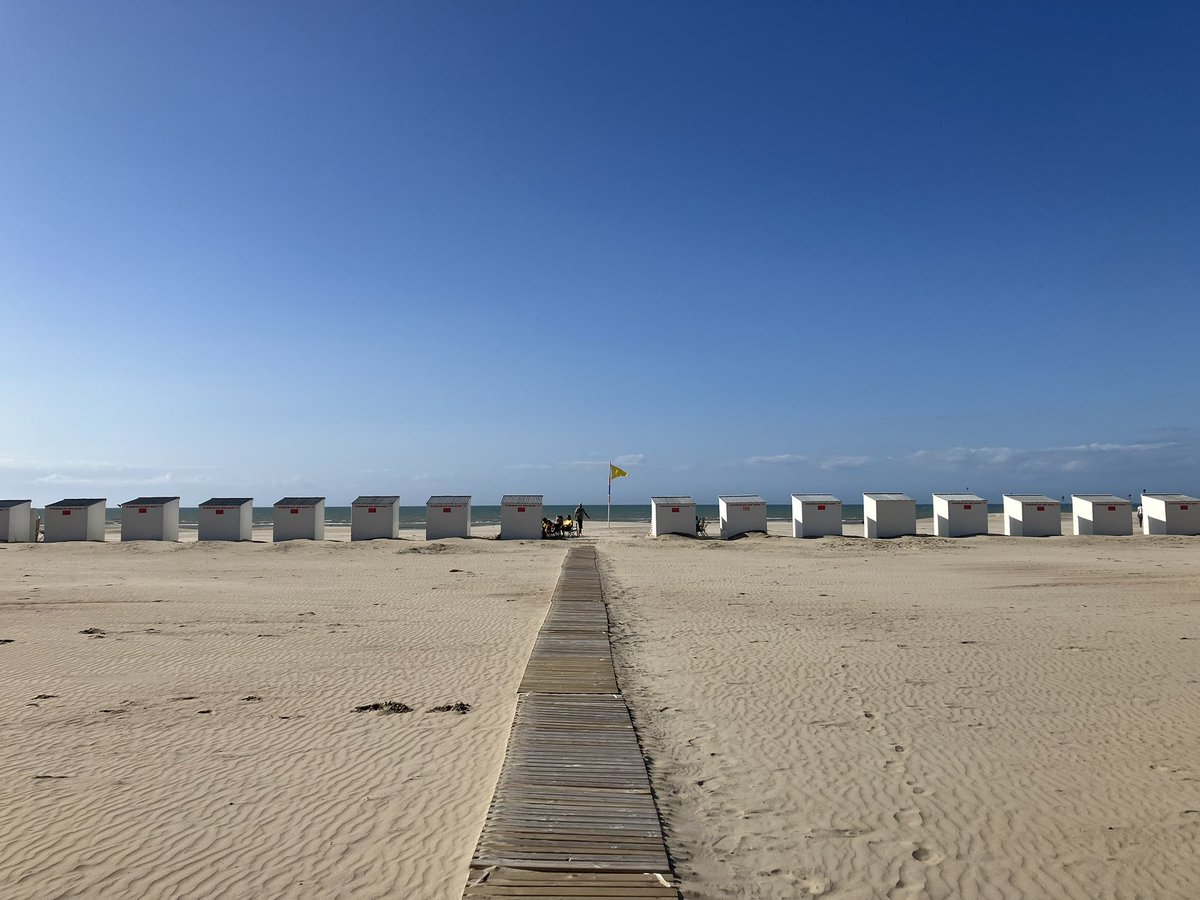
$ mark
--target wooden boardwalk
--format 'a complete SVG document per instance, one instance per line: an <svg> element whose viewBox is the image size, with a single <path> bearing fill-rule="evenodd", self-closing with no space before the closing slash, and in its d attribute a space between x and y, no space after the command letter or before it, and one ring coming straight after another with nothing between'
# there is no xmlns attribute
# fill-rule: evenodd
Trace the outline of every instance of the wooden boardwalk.
<svg viewBox="0 0 1200 900"><path fill-rule="evenodd" d="M617 688L595 549L587 544L570 548L549 609L525 673L505 761L474 858L464 898L648 898L679 898L645 765L626 705Z"/></svg>

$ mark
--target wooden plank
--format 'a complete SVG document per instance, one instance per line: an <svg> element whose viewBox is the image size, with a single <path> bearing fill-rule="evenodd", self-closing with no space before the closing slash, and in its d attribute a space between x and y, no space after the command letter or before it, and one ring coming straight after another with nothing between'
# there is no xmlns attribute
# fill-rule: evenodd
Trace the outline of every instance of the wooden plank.
<svg viewBox="0 0 1200 900"><path fill-rule="evenodd" d="M618 691L612 659L608 617L594 547L577 545L568 552L546 617L526 669L504 763L472 862L464 897L648 898L678 898L646 767L625 701Z"/></svg>

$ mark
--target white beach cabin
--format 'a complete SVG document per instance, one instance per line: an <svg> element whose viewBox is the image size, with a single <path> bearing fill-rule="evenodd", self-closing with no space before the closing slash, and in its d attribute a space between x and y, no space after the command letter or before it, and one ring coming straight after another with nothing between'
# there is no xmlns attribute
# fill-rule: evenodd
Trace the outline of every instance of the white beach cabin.
<svg viewBox="0 0 1200 900"><path fill-rule="evenodd" d="M794 538L809 538L827 536L841 536L843 532L843 515L842 502L831 494L792 494L792 533Z"/></svg>
<svg viewBox="0 0 1200 900"><path fill-rule="evenodd" d="M983 535L988 534L988 518L987 503L985 499L971 493L933 493L934 527L935 536L948 537L961 537Z"/></svg>
<svg viewBox="0 0 1200 900"><path fill-rule="evenodd" d="M43 526L44 542L87 541L105 541L106 498L74 498L59 501L46 507Z"/></svg>
<svg viewBox="0 0 1200 900"><path fill-rule="evenodd" d="M1044 495L1012 495L1004 494L1003 498L1005 535L1041 537L1061 535L1061 502Z"/></svg>
<svg viewBox="0 0 1200 900"><path fill-rule="evenodd" d="M1147 535L1200 535L1200 499L1183 494L1157 493L1143 493L1141 502L1143 509L1143 532Z"/></svg>
<svg viewBox="0 0 1200 900"><path fill-rule="evenodd" d="M151 540L156 541L179 541L179 497L138 497L121 505L121 541Z"/></svg>
<svg viewBox="0 0 1200 900"><path fill-rule="evenodd" d="M212 498L199 506L198 541L251 541L253 536L253 498Z"/></svg>
<svg viewBox="0 0 1200 900"><path fill-rule="evenodd" d="M880 492L878 493L864 493L864 535L868 538L891 538L916 534L916 521L915 500L902 493Z"/></svg>
<svg viewBox="0 0 1200 900"><path fill-rule="evenodd" d="M500 539L533 540L542 538L543 495L506 495L502 497L501 510L501 524Z"/></svg>
<svg viewBox="0 0 1200 900"><path fill-rule="evenodd" d="M678 534L693 537L697 537L697 525L696 504L692 497L651 497L651 536L659 536L669 534Z"/></svg>
<svg viewBox="0 0 1200 900"><path fill-rule="evenodd" d="M278 542L293 540L324 540L324 519L325 497L286 497L274 504L273 541Z"/></svg>
<svg viewBox="0 0 1200 900"><path fill-rule="evenodd" d="M426 540L432 540L456 537L467 538L471 537L471 495L444 495L429 497L426 506Z"/></svg>
<svg viewBox="0 0 1200 900"><path fill-rule="evenodd" d="M36 535L34 531L36 524L31 500L0 500L0 543L11 543L36 541Z"/></svg>
<svg viewBox="0 0 1200 900"><path fill-rule="evenodd" d="M1072 514L1074 535L1131 535L1133 531L1132 505L1130 500L1113 495L1095 494L1072 495Z"/></svg>
<svg viewBox="0 0 1200 900"><path fill-rule="evenodd" d="M399 496L387 495L385 496L359 496L352 504L351 527L351 541L399 538Z"/></svg>
<svg viewBox="0 0 1200 900"><path fill-rule="evenodd" d="M720 523L720 539L726 540L752 532L767 533L767 507L765 499L757 495L726 495L718 497L718 503Z"/></svg>

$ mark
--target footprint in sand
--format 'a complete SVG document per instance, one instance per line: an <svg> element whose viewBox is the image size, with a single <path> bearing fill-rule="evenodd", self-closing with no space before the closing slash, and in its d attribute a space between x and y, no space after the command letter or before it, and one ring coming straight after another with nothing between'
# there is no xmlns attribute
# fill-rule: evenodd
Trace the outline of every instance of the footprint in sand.
<svg viewBox="0 0 1200 900"><path fill-rule="evenodd" d="M913 859L919 862L929 865L935 865L945 860L944 854L930 848L918 844L912 855Z"/></svg>
<svg viewBox="0 0 1200 900"><path fill-rule="evenodd" d="M832 886L832 882L830 879L816 876L807 876L800 879L796 885L802 892L806 892L810 896L819 896L828 892Z"/></svg>
<svg viewBox="0 0 1200 900"><path fill-rule="evenodd" d="M919 810L912 808L907 808L901 810L894 814L894 819L900 824L906 827L915 828L920 828L923 824L923 817Z"/></svg>

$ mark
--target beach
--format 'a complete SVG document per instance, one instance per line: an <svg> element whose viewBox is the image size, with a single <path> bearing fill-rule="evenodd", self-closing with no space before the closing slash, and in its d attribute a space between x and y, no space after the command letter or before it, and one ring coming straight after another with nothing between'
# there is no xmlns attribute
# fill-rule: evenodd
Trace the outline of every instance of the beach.
<svg viewBox="0 0 1200 900"><path fill-rule="evenodd" d="M644 523L588 523L604 575L619 679L643 744L683 897L1191 897L1200 873L1200 616L1197 612L1200 538L933 538L927 518L918 537L873 542L854 537L793 540L785 522L771 522L770 533L727 542L647 536ZM518 686L569 541L506 542L476 538L429 542L410 529L398 541L348 542L345 528L329 528L324 543L199 543L109 543L0 546L0 641L0 716L3 726L0 892L5 896L459 897L504 754ZM410 712L354 711L391 701Z"/></svg>
<svg viewBox="0 0 1200 900"><path fill-rule="evenodd" d="M5 545L0 550L0 640L0 702L5 748L0 757L0 896L16 897L461 897L466 870L500 766L521 675L563 557L559 545L461 540L258 544L180 543ZM391 701L411 706L408 713L358 712L355 707ZM467 713L426 711L458 703L470 704Z"/></svg>

